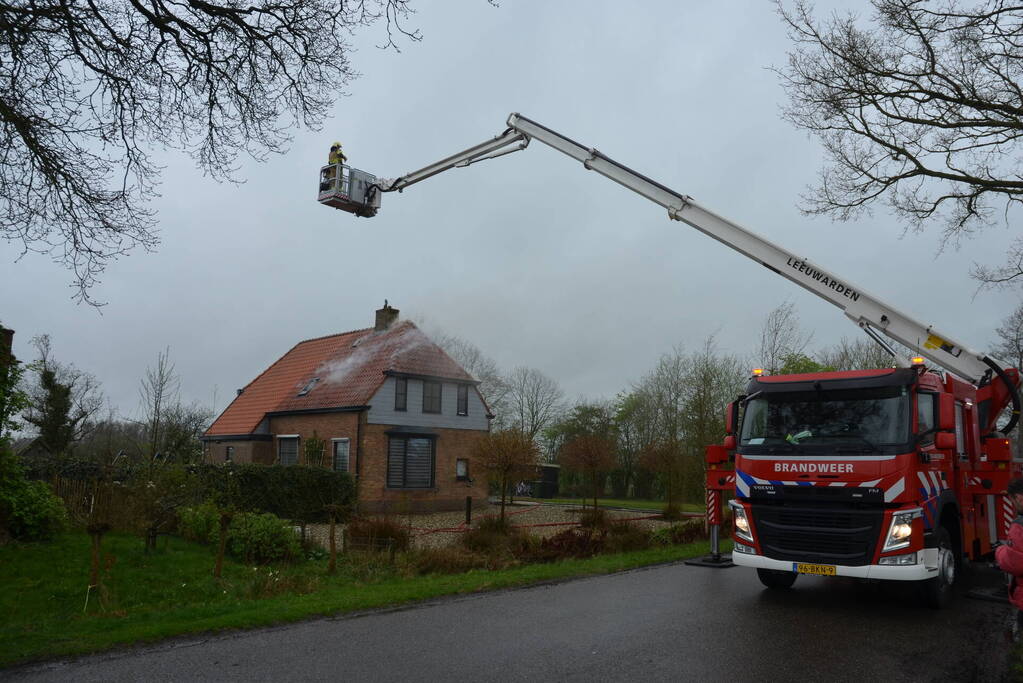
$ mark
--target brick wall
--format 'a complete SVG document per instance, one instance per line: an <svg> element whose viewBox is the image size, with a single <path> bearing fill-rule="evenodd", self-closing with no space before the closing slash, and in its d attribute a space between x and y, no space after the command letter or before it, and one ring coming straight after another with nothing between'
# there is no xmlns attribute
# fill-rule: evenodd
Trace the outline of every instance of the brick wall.
<svg viewBox="0 0 1023 683"><path fill-rule="evenodd" d="M360 509L365 512L388 512L456 510L464 509L466 496L472 496L474 506L484 506L487 500L487 482L482 473L473 471L471 463L473 445L485 432L454 429L430 429L437 434L435 457L434 487L430 489L389 489L386 485L388 438L387 431L394 428L386 425L364 425L362 437L365 456L362 463L359 486ZM455 464L458 458L468 459L470 464L469 476L474 480L472 484L456 480Z"/></svg>
<svg viewBox="0 0 1023 683"><path fill-rule="evenodd" d="M331 466L331 439L349 438L350 471L357 476L359 506L362 512L388 512L456 510L464 509L466 496L472 496L474 506L486 506L488 489L485 476L472 468L472 452L475 442L487 432L459 429L432 428L427 431L437 434L435 458L434 487L430 489L389 489L386 485L388 438L386 432L395 427L388 425L366 424L366 411L358 413L328 413L271 417L269 427L270 433L276 436L270 441L207 442L205 461L211 463L224 463L227 445L235 448L233 461L237 463L276 464L278 457L276 435L298 434L300 438L298 453L299 464L306 464L304 444L314 434L325 442L322 465ZM462 458L470 461L469 475L473 480L472 484L456 479L456 460Z"/></svg>
<svg viewBox="0 0 1023 683"><path fill-rule="evenodd" d="M254 463L259 464L272 464L274 455L271 441L206 441L204 448L204 462L212 464L221 464L226 462L226 453L229 446L234 448L232 459L233 463L244 464Z"/></svg>

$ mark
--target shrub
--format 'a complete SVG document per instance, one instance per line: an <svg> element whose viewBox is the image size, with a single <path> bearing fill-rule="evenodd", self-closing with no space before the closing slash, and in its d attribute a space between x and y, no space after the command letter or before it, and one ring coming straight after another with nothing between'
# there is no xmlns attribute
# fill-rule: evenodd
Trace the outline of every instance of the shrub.
<svg viewBox="0 0 1023 683"><path fill-rule="evenodd" d="M439 573L460 573L475 569L495 568L492 558L470 552L468 550L455 547L445 547L447 548L429 549L420 551L416 553L413 559L413 564L416 572L420 574Z"/></svg>
<svg viewBox="0 0 1023 683"><path fill-rule="evenodd" d="M651 542L656 545L677 545L690 543L699 540L705 539L707 535L703 521L699 519L695 519L659 529L651 534Z"/></svg>
<svg viewBox="0 0 1023 683"><path fill-rule="evenodd" d="M540 542L531 559L535 561L547 562L570 558L582 558L594 556L602 552L605 547L606 533L580 527L581 528L570 528Z"/></svg>
<svg viewBox="0 0 1023 683"><path fill-rule="evenodd" d="M270 513L257 514L251 513L242 513L233 517L228 534L228 547L231 554L246 561L260 564L282 560L291 560L302 556L299 540L293 528L283 520Z"/></svg>
<svg viewBox="0 0 1023 683"><path fill-rule="evenodd" d="M6 526L11 536L17 539L31 541L46 540L52 538L55 534L64 529L67 523L67 514L61 500L51 492L50 488L45 483L24 481L17 486L7 489L0 494L0 506L6 507Z"/></svg>
<svg viewBox="0 0 1023 683"><path fill-rule="evenodd" d="M581 527L597 530L605 530L609 528L611 521L609 516L605 510L598 508L586 509L579 517L579 523Z"/></svg>
<svg viewBox="0 0 1023 683"><path fill-rule="evenodd" d="M683 518L681 508L673 504L666 507L662 514L662 519L670 521L677 521Z"/></svg>
<svg viewBox="0 0 1023 683"><path fill-rule="evenodd" d="M634 524L623 521L614 521L609 527L606 539L605 553L627 552L644 549L650 546L651 540L649 534Z"/></svg>
<svg viewBox="0 0 1023 683"><path fill-rule="evenodd" d="M182 508L179 512L179 531L184 538L203 544L216 544L219 539L219 513L216 507L210 502L205 502L196 507Z"/></svg>
<svg viewBox="0 0 1023 683"><path fill-rule="evenodd" d="M477 527L469 530L462 536L462 544L471 551L493 555L509 552L511 538L514 534L514 530L508 522L498 517L483 517Z"/></svg>
<svg viewBox="0 0 1023 683"><path fill-rule="evenodd" d="M65 527L67 522L67 513L60 499L54 495L46 484L27 480L18 457L14 454L6 440L0 439L0 532L0 538L6 534L16 539L31 541L48 539Z"/></svg>
<svg viewBox="0 0 1023 683"><path fill-rule="evenodd" d="M398 550L406 550L409 546L410 539L408 529L395 520L383 517L358 519L350 523L348 527L348 537L351 544L357 547L381 550L391 548Z"/></svg>

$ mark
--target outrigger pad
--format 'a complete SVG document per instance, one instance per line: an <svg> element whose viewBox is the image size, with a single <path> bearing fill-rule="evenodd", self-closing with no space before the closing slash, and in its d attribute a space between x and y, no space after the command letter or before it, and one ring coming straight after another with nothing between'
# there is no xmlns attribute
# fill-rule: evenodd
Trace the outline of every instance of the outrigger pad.
<svg viewBox="0 0 1023 683"><path fill-rule="evenodd" d="M720 555L715 559L715 555L711 555L684 561L685 565L713 568L727 568L736 566L731 559L731 554L727 555Z"/></svg>

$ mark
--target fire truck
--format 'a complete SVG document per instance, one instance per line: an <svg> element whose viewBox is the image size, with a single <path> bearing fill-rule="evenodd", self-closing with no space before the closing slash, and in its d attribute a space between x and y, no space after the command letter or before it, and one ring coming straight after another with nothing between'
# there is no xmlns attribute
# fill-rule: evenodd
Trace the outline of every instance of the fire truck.
<svg viewBox="0 0 1023 683"><path fill-rule="evenodd" d="M790 589L800 574L918 583L925 601L936 608L946 604L965 561L989 558L997 540L1006 538L1015 511L1005 493L1010 478L1021 474L1007 438L1020 416L1019 372L909 316L807 258L794 254L620 163L515 112L501 135L400 177L386 180L344 165L321 168L319 203L365 217L377 215L383 193L403 190L434 175L524 149L535 139L666 209L669 218L691 226L840 308L844 315L892 355L892 368L772 376L754 370L745 393L726 407L724 443L707 446L707 514L713 550L705 565L755 567L761 582L770 589ZM724 501L731 511L733 550L730 559L717 550ZM906 358L888 339L913 354Z"/></svg>

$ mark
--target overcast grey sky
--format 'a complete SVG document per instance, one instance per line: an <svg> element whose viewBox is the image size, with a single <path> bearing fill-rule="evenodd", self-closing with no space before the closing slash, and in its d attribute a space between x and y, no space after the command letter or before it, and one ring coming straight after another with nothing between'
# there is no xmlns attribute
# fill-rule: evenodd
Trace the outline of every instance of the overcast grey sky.
<svg viewBox="0 0 1023 683"><path fill-rule="evenodd" d="M901 227L885 213L847 224L801 216L795 203L823 165L820 146L779 118L784 93L769 66L784 64L788 42L771 3L573 2L450 0L420 5L410 24L423 32L422 43L403 42L401 54L377 49L383 25L358 34L354 64L361 73L320 133L297 131L289 153L241 168L244 185L219 184L203 177L185 156L167 155L161 196L155 199L163 241L155 253L138 252L113 264L93 296L110 303L100 311L72 303L68 272L31 253L16 263L17 245L0 243L0 322L16 330L15 354L31 360L30 337L49 332L55 357L96 374L112 404L128 417L136 413L138 379L166 346L181 376L182 398L225 406L239 388L302 339L369 326L385 297L407 317L472 341L505 368L534 366L559 381L569 397L610 397L640 378L676 343L693 349L715 331L724 350L745 354L755 349L763 316L785 299L793 300L817 346L860 334L837 309L681 223L669 221L661 209L536 142L521 153L440 175L400 194L385 195L379 216L363 220L315 202L317 175L332 139L342 140L352 165L387 178L399 175L503 132L508 112L520 112L636 169L799 254L975 348L988 348L994 329L1018 302L1018 292L979 293L967 274L973 261L998 262L1012 234L1003 226L939 256L939 230L902 236Z"/></svg>

